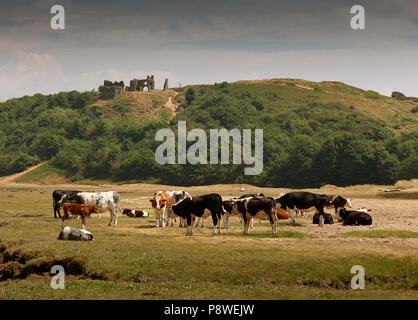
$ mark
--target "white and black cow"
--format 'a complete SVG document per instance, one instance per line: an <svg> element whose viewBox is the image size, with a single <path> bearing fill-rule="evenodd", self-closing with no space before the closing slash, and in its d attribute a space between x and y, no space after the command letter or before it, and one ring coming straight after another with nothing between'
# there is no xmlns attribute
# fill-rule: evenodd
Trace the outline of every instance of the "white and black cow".
<svg viewBox="0 0 418 320"><path fill-rule="evenodd" d="M119 199L120 201L119 193L115 191L110 191L106 192L80 192L74 195L64 195L58 203L60 206L64 203L76 203L93 206L97 206L97 212L102 213L109 210L110 214L110 221L108 226L112 226L113 217L114 219L114 226L118 225L117 224L117 220L119 207Z"/></svg>
<svg viewBox="0 0 418 320"><path fill-rule="evenodd" d="M213 233L216 234L216 226L218 229L218 233L221 233L220 223L221 217L223 211L222 206L222 198L219 194L214 193L205 195L193 197L189 196L175 204L171 206L172 212L176 215L180 217L185 219L187 224L187 231L186 235L190 236L193 235L193 227L194 221L196 217L201 217L209 213L212 217L213 225L214 226Z"/></svg>
<svg viewBox="0 0 418 320"><path fill-rule="evenodd" d="M58 237L58 240L64 240L83 241L89 241L93 240L93 235L89 231L81 229L72 228L67 226L68 227L63 228Z"/></svg>
<svg viewBox="0 0 418 320"><path fill-rule="evenodd" d="M54 217L55 218L57 218L57 212L60 219L61 217L60 209L62 207L58 205L58 203L64 195L74 195L82 191L72 190L54 190L52 194L53 201Z"/></svg>
<svg viewBox="0 0 418 320"><path fill-rule="evenodd" d="M275 200L279 203L282 209L290 213L291 217L291 221L294 225L295 221L295 215L297 210L304 212L314 211L314 210L318 211L320 215L319 220L319 226L323 226L323 222L325 217L324 207L331 205L331 202L327 195L316 194L309 192L290 192Z"/></svg>
<svg viewBox="0 0 418 320"><path fill-rule="evenodd" d="M139 210L134 210L125 208L122 213L123 215L127 215L128 217L139 218L145 218L149 216L149 213L147 211Z"/></svg>
<svg viewBox="0 0 418 320"><path fill-rule="evenodd" d="M272 234L277 233L276 224L277 219L276 214L276 203L274 199L270 197L249 197L251 198L238 199L234 199L235 203L236 203L238 212L240 212L244 221L244 234L248 234L249 229L251 220L255 218L262 219L266 217L268 218L271 224L272 228Z"/></svg>

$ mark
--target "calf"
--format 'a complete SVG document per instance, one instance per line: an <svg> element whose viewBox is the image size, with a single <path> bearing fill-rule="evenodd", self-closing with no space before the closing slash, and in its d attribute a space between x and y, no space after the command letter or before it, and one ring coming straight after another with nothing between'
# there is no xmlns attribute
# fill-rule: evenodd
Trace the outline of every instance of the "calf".
<svg viewBox="0 0 418 320"><path fill-rule="evenodd" d="M91 213L98 213L98 209L96 205L87 205L75 203L63 203L62 205L64 213L63 217L62 218L62 228L64 228L64 222L65 220L69 220L69 212L73 215L80 216L82 220L82 229L85 229L85 221L86 217L90 216Z"/></svg>
<svg viewBox="0 0 418 320"><path fill-rule="evenodd" d="M222 202L222 203L224 215L224 229L228 229L229 217L232 216L239 216L240 214L237 208L237 206L234 200L226 200Z"/></svg>
<svg viewBox="0 0 418 320"><path fill-rule="evenodd" d="M261 219L267 217L270 221L272 228L272 234L277 233L276 226L277 217L276 216L276 204L274 199L270 197L254 197L250 198L233 200L237 203L237 209L241 214L244 221L244 234L248 234L250 223L252 219L256 218Z"/></svg>
<svg viewBox="0 0 418 320"><path fill-rule="evenodd" d="M220 195L215 193L194 197L189 196L175 204L171 206L173 213L181 218L185 218L187 225L187 231L186 236L193 236L193 227L194 221L196 217L201 217L210 213L212 217L213 227L214 225L213 233L216 234L216 227L218 227L218 233L221 234L220 225L220 221L223 210L222 207L222 199Z"/></svg>
<svg viewBox="0 0 418 320"><path fill-rule="evenodd" d="M347 210L344 208L339 210L339 215L344 221L343 225L371 225L372 223L372 217L367 213L363 211L351 210Z"/></svg>
<svg viewBox="0 0 418 320"><path fill-rule="evenodd" d="M58 240L66 240L85 241L89 241L93 240L93 236L89 231L85 230L77 229L69 227L65 227L60 233L58 237Z"/></svg>
<svg viewBox="0 0 418 320"><path fill-rule="evenodd" d="M52 194L53 201L54 217L55 218L57 218L57 212L60 219L61 217L60 209L61 207L58 203L64 195L68 194L69 195L74 195L81 191L71 190L54 190Z"/></svg>
<svg viewBox="0 0 418 320"><path fill-rule="evenodd" d="M136 218L141 217L145 218L149 216L149 213L146 211L139 210L135 210L127 209L125 208L122 213L123 215L127 215L128 217L132 217Z"/></svg>
<svg viewBox="0 0 418 320"><path fill-rule="evenodd" d="M334 222L333 218L331 214L325 213L324 224L333 224ZM314 214L313 219L313 224L319 224L319 221L320 215L318 212Z"/></svg>
<svg viewBox="0 0 418 320"><path fill-rule="evenodd" d="M276 202L279 203L282 209L290 213L291 217L291 222L295 225L295 210L306 212L317 210L320 215L319 222L319 226L323 226L323 221L325 217L324 206L332 204L327 195L316 194L309 192L290 192L277 199L276 198Z"/></svg>

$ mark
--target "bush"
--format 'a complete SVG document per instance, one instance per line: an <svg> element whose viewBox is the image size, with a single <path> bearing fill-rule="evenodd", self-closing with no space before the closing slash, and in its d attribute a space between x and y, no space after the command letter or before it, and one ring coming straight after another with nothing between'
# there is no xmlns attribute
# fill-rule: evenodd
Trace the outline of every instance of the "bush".
<svg viewBox="0 0 418 320"><path fill-rule="evenodd" d="M380 97L381 97L379 93L375 91L369 90L370 91L366 91L364 95L366 98L375 99L380 99Z"/></svg>
<svg viewBox="0 0 418 320"><path fill-rule="evenodd" d="M403 93L395 91L393 92L392 93L391 97L394 98L401 100L405 100L406 98L406 97Z"/></svg>

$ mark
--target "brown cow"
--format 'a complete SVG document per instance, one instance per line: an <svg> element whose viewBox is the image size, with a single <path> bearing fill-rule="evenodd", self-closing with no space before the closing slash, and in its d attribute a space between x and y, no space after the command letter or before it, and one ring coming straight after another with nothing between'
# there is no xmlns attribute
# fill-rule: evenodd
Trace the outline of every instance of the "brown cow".
<svg viewBox="0 0 418 320"><path fill-rule="evenodd" d="M82 229L85 229L85 221L86 217L90 216L91 213L99 213L98 209L96 205L87 205L76 203L63 203L62 206L64 213L63 217L62 218L62 228L64 228L64 222L65 220L69 220L69 212L73 215L80 216L82 220Z"/></svg>

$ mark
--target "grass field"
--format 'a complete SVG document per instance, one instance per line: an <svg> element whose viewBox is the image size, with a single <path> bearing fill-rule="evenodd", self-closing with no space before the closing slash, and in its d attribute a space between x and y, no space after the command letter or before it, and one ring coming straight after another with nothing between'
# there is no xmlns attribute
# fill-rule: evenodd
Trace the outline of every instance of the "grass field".
<svg viewBox="0 0 418 320"><path fill-rule="evenodd" d="M354 207L366 206L372 209L373 225L362 227L343 227L340 223L320 228L311 224L311 219L297 218L298 226L293 227L286 220L278 222L278 235L271 235L269 223L256 221L248 237L242 235L242 226L236 218L231 221L231 228L220 235L213 236L211 224L207 221L205 229L197 228L193 237L185 237L185 230L177 227L155 228L155 216L148 206L148 200L155 190L172 190L172 187L140 184L111 186L71 185L43 186L45 185L7 183L0 186L0 299L418 299L418 293L418 222L417 199L378 199L369 191L362 193L362 188L339 188L338 193L351 194ZM95 240L90 242L57 241L61 221L53 218L51 191L60 188L102 191L119 190L122 208L144 209L152 214L148 219L135 219L120 215L118 227L107 227L109 215L94 216L87 220L86 228L93 233ZM185 188L193 195L216 191L226 198L240 194L238 185ZM50 267L55 264L63 264L67 272L65 290L50 289ZM366 272L366 290L351 290L351 267L355 265L362 265ZM249 193L257 190L276 197L280 189L265 189L246 186ZM81 222L73 218L69 226L80 228Z"/></svg>

